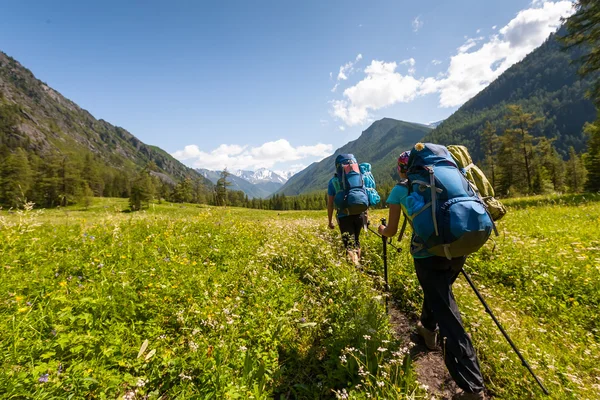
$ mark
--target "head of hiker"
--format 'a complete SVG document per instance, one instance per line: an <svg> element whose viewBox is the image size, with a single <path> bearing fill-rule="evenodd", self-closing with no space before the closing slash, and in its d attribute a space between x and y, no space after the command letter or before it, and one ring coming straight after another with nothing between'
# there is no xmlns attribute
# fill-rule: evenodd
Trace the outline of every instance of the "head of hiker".
<svg viewBox="0 0 600 400"><path fill-rule="evenodd" d="M407 173L408 167L408 162L410 155L410 151L403 151L398 158L397 163L397 168L398 174L402 177Z"/></svg>

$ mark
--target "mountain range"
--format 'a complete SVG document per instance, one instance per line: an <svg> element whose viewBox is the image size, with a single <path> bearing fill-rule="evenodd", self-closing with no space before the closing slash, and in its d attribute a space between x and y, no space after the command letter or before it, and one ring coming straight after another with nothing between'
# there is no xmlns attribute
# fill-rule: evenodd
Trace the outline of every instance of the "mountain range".
<svg viewBox="0 0 600 400"><path fill-rule="evenodd" d="M486 122L491 122L500 135L506 127L506 104L518 104L527 112L533 112L544 119L531 133L535 136L552 138L558 151L565 157L571 145L580 153L585 147L585 137L581 130L584 124L595 119L596 111L591 101L585 98L586 90L591 86L594 76L582 79L578 75L576 62L582 51L576 48L564 50L558 38L565 32L563 28L520 62L514 65L447 119L426 125L385 118L375 122L356 139L339 148L330 156L310 166L290 177L265 169L254 171L237 170L229 177L234 189L243 191L251 198L265 198L275 193L295 195L325 190L328 181L334 173L334 157L341 153L353 153L360 162L370 162L378 185L391 185L396 181L395 160L400 151L409 149L415 142L423 140L446 144L463 144L468 146L476 162L482 158L479 136ZM91 184L92 178L82 176L93 188L96 195L125 195L127 182L136 171L150 165L154 175L171 184L184 178L190 178L211 188L221 174L217 171L195 170L187 167L158 147L146 145L126 130L94 117L88 112L39 80L27 69L12 58L0 51L0 155L14 154L16 149L25 150L33 161L55 158L63 160L63 178L65 160L75 160L80 167L92 159L105 182L97 188ZM15 128L5 124L10 119Z"/></svg>
<svg viewBox="0 0 600 400"><path fill-rule="evenodd" d="M255 171L239 170L229 174L227 180L231 183L230 190L242 190L250 199L257 198L267 198L281 188L287 179L272 171L264 168L260 168ZM215 185L220 178L222 171L214 171L206 169L196 169L200 174L211 181Z"/></svg>

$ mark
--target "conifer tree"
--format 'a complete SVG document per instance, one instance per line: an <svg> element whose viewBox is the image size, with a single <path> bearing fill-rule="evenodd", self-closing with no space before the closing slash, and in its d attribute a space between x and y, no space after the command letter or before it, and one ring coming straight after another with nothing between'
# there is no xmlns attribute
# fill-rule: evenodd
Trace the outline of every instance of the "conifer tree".
<svg viewBox="0 0 600 400"><path fill-rule="evenodd" d="M9 154L0 166L0 203L10 207L19 207L25 203L27 195L32 184L32 174L29 165L27 155L23 149L17 148L13 153Z"/></svg>
<svg viewBox="0 0 600 400"><path fill-rule="evenodd" d="M586 124L584 130L588 137L587 153L585 156L585 166L587 170L587 181L585 185L586 191L595 192L600 192L600 117L595 122Z"/></svg>
<svg viewBox="0 0 600 400"><path fill-rule="evenodd" d="M225 168L221 173L221 175L216 184L215 189L216 200L216 204L220 206L227 206L227 189L232 183L226 179L231 175Z"/></svg>
<svg viewBox="0 0 600 400"><path fill-rule="evenodd" d="M567 185L570 192L574 193L578 193L583 191L587 173L586 169L580 156L576 152L572 145L569 150L569 159L566 163L566 167Z"/></svg>
<svg viewBox="0 0 600 400"><path fill-rule="evenodd" d="M533 190L533 170L532 166L533 150L533 146L534 137L530 134L530 130L543 120L537 117L532 113L525 113L519 105L507 105L508 113L505 117L511 127L505 130L505 134L507 137L507 141L513 141L516 148L521 154L522 166L524 170L526 179L527 191L530 194ZM507 145L506 141L504 144Z"/></svg>
<svg viewBox="0 0 600 400"><path fill-rule="evenodd" d="M565 36L564 40L569 48L575 46L580 48L584 53L580 60L581 64L579 72L583 77L588 76L600 71L600 36L600 2L597 0L578 0L575 5L577 13L569 18L566 25L569 33ZM600 79L597 79L589 94L596 107L600 109Z"/></svg>
<svg viewBox="0 0 600 400"><path fill-rule="evenodd" d="M487 120L481 135L481 147L483 151L484 155L484 164L489 168L490 172L492 187L496 188L496 154L498 149L499 141L496 131L495 127Z"/></svg>

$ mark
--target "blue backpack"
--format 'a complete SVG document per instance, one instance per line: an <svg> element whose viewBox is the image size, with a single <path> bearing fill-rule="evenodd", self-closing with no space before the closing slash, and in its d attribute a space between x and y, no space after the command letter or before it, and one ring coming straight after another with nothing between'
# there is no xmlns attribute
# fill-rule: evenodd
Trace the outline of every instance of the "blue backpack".
<svg viewBox="0 0 600 400"><path fill-rule="evenodd" d="M419 143L412 149L408 162L408 188L410 196L423 200L423 206L413 211L411 216L413 231L416 236L413 241L412 254L424 250L431 255L444 256L449 259L467 255L477 251L485 244L493 230L498 233L484 203L458 167L446 147L429 143Z"/></svg>
<svg viewBox="0 0 600 400"><path fill-rule="evenodd" d="M376 189L376 184L373 176L371 172L371 163L362 163L358 166L363 177L364 183L365 188L367 193L369 202L369 206L373 206L379 204L381 199Z"/></svg>
<svg viewBox="0 0 600 400"><path fill-rule="evenodd" d="M362 175L360 171L359 166L353 154L341 154L335 159L336 173L333 182L336 192L334 199L334 204L339 211L347 215L357 215L367 210L369 202Z"/></svg>

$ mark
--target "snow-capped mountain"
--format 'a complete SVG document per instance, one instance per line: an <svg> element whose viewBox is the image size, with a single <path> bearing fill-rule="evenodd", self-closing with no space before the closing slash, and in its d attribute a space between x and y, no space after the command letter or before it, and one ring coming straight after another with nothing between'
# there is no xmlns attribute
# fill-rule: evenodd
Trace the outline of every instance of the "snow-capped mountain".
<svg viewBox="0 0 600 400"><path fill-rule="evenodd" d="M234 175L244 179L254 184L262 182L271 182L283 184L287 181L289 177L285 177L270 170L265 168L260 168L255 171L239 170L233 172Z"/></svg>
<svg viewBox="0 0 600 400"><path fill-rule="evenodd" d="M278 174L266 169L260 169L256 171L249 171L239 170L229 174L227 179L231 183L230 190L242 190L250 198L267 198L281 188L288 179ZM215 185L221 177L221 171L214 171L206 169L197 169L196 171L209 180Z"/></svg>

